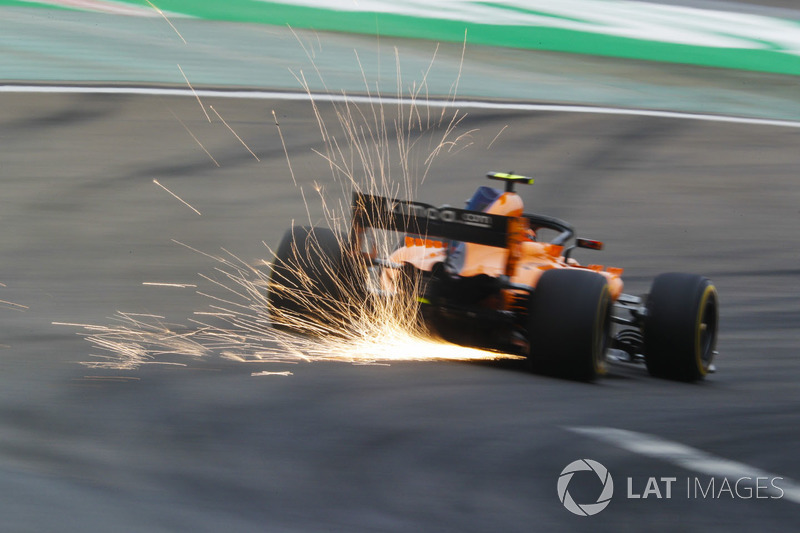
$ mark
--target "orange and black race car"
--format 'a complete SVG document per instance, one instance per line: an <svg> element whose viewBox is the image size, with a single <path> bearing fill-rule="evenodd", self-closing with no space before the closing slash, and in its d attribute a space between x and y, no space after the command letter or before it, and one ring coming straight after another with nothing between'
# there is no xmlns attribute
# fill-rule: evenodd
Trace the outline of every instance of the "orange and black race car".
<svg viewBox="0 0 800 533"><path fill-rule="evenodd" d="M358 193L353 193L351 226L348 236L323 228L298 227L288 230L277 250L270 279L269 306L275 325L314 334L329 331L331 324L340 327L369 308L371 299L407 302L399 306L406 314L410 308L426 330L451 342L526 356L532 369L589 381L606 372L606 361L644 362L651 375L686 381L702 380L713 368L718 322L718 300L715 286L704 276L670 272L656 277L646 298L623 293L622 269L580 264L570 256L576 248L602 250L600 241L577 238L571 225L557 218L524 212L522 198L513 190L516 184L531 184L534 180L525 176L492 172L487 177L505 182L504 190L481 185L463 209ZM376 231L400 236L399 242L375 239Z"/></svg>

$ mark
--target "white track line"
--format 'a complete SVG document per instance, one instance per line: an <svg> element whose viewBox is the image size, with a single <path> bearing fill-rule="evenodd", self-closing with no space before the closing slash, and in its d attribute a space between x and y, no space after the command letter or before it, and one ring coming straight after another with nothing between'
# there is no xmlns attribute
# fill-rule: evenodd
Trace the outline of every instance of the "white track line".
<svg viewBox="0 0 800 533"><path fill-rule="evenodd" d="M800 484L784 476L768 472L746 464L722 458L689 446L652 435L608 427L566 427L570 431L594 438L638 454L668 462L689 470L716 477L737 478L752 477L781 478L780 487L784 492L782 498L800 504Z"/></svg>
<svg viewBox="0 0 800 533"><path fill-rule="evenodd" d="M220 90L200 89L193 91L183 88L139 87L110 87L35 85L0 85L0 93L45 93L68 94L111 94L165 96L181 96L221 98L308 101L343 103L379 103L393 105L414 105L420 107L497 110L533 112L538 111L671 118L712 122L783 127L800 129L800 121L767 119L737 116L640 109L594 106L547 104L473 100L454 100L436 99L424 101L416 99L380 96L374 97L351 95L281 91L235 90Z"/></svg>

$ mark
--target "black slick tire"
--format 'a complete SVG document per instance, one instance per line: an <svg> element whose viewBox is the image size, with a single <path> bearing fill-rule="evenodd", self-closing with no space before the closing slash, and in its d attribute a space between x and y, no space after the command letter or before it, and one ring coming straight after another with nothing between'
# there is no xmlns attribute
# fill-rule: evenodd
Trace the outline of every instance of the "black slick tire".
<svg viewBox="0 0 800 533"><path fill-rule="evenodd" d="M605 355L609 343L611 299L607 281L602 275L588 270L566 269L553 269L543 274L530 297L528 321L529 361L534 371L543 371L579 381L591 381L606 371Z"/></svg>
<svg viewBox="0 0 800 533"><path fill-rule="evenodd" d="M679 273L669 273L656 276L645 304L647 310L643 328L645 359L648 370L652 376L690 382L705 378L713 359L718 329L718 298L716 289L709 279L698 275Z"/></svg>

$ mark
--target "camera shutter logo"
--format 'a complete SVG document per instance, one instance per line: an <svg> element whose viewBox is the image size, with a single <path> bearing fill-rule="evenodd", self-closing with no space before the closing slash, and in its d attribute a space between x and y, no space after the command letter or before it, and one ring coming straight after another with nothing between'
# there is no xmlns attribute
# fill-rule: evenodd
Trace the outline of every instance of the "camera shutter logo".
<svg viewBox="0 0 800 533"><path fill-rule="evenodd" d="M557 487L559 499L566 509L575 514L581 516L592 516L602 511L610 502L613 492L613 481L611 476L606 467L596 461L589 459L581 459L573 462L566 466L559 476ZM596 502L583 504L576 503L573 499L568 490L568 486L575 472L581 471L593 471L598 477L604 486Z"/></svg>

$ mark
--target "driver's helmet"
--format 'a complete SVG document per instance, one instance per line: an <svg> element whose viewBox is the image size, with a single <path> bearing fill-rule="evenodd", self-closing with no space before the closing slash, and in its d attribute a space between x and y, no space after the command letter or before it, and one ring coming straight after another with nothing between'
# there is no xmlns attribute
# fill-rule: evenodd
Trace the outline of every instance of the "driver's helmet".
<svg viewBox="0 0 800 533"><path fill-rule="evenodd" d="M483 212L496 215L518 217L523 215L523 202L520 196L514 192L506 192L487 186L480 186L473 195L467 202L466 209L469 210Z"/></svg>
<svg viewBox="0 0 800 533"><path fill-rule="evenodd" d="M488 210L495 201L502 195L502 191L488 186L480 186L466 203L466 209L468 210L484 212Z"/></svg>

